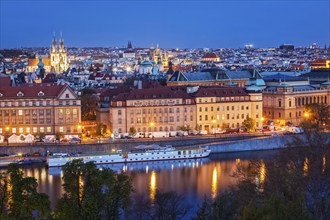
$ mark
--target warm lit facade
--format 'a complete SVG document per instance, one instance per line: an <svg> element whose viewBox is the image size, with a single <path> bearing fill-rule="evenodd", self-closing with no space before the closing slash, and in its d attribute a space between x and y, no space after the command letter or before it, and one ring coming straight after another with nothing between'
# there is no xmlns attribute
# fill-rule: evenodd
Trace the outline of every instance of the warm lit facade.
<svg viewBox="0 0 330 220"><path fill-rule="evenodd" d="M317 103L322 103L328 105L330 97L330 87L327 82L320 85L310 85L309 80L297 77L291 77L278 74L274 76L265 77L264 80L266 81L267 87L263 91L263 117L267 120L273 120L275 124L280 125L284 125L291 123L298 126L303 119L308 119L308 115L305 114L304 110L304 106L308 104ZM284 83L284 77L286 81Z"/></svg>
<svg viewBox="0 0 330 220"><path fill-rule="evenodd" d="M129 128L134 127L139 132L143 133L165 131L179 131L181 126L186 126L193 130L203 130L212 133L222 130L224 128L240 128L243 122L248 116L256 120L256 127L262 126L262 95L260 91L256 92L255 91L247 92L244 88L234 87L197 87L164 87L148 89L135 89L129 92L118 94L109 101L110 105L108 107L105 100L99 106L97 110L97 121L107 125L112 133L129 133Z"/></svg>
<svg viewBox="0 0 330 220"><path fill-rule="evenodd" d="M29 85L27 86L20 86L12 87L6 86L0 87L0 135L22 134L26 135L27 134L38 135L42 134L47 135L53 135L57 133L60 133L68 135L81 133L81 104L79 99L69 86L65 85Z"/></svg>
<svg viewBox="0 0 330 220"><path fill-rule="evenodd" d="M134 127L137 132L142 132L147 134L147 132L157 132L161 131L165 132L176 131L182 126L189 126L190 128L194 128L196 124L196 106L192 97L181 91L175 91L168 88L156 88L152 89L135 89L130 92L120 94L112 100L108 111L98 110L98 114L102 115L97 117L103 124L108 124L111 132L114 133L129 133L129 128ZM109 118L105 115L109 113ZM107 123L106 120L110 120Z"/></svg>
<svg viewBox="0 0 330 220"><path fill-rule="evenodd" d="M69 66L68 58L67 55L67 51L64 45L64 41L62 37L60 38L59 45L57 45L55 36L54 36L52 44L50 51L50 58L45 57L41 59L43 64L44 64L44 68L46 72L53 72L62 73L62 72L67 70ZM39 59L37 55L35 59L29 59L28 66L27 64L26 71L29 72L36 72L38 68Z"/></svg>
<svg viewBox="0 0 330 220"><path fill-rule="evenodd" d="M209 53L205 54L202 58L202 62L216 62L214 63L220 62L220 58L217 54L213 53Z"/></svg>
<svg viewBox="0 0 330 220"><path fill-rule="evenodd" d="M262 96L261 92L246 92L246 89L235 87L212 87L208 88L204 87L199 89L194 95L196 102L197 124L199 130L204 130L210 133L218 132L226 128L241 128L244 120L248 117L253 118L256 122L256 127L262 126Z"/></svg>
<svg viewBox="0 0 330 220"><path fill-rule="evenodd" d="M313 69L323 69L330 68L330 59L317 59L311 63L310 67Z"/></svg>

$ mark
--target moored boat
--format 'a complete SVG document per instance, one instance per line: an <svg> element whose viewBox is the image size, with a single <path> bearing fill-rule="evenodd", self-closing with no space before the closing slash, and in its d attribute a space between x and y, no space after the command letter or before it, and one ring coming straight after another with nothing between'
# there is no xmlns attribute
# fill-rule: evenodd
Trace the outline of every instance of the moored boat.
<svg viewBox="0 0 330 220"><path fill-rule="evenodd" d="M134 162L157 161L162 160L175 160L190 159L208 157L211 151L208 147L202 147L181 149L177 149L171 146L162 147L155 145L150 146L140 146L133 149L132 151L125 153L119 151L116 153L89 154L80 154L74 155L62 153L55 153L47 158L48 167L60 167L73 160L81 160L85 163L89 162L93 162L96 164L127 163Z"/></svg>

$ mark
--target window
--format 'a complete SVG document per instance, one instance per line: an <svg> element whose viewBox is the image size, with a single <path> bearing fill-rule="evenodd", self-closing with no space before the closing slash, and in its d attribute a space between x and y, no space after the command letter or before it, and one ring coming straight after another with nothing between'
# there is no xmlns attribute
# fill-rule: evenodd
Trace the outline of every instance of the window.
<svg viewBox="0 0 330 220"><path fill-rule="evenodd" d="M18 110L18 115L21 116L23 115L23 110Z"/></svg>
<svg viewBox="0 0 330 220"><path fill-rule="evenodd" d="M208 115L205 115L205 120L208 120Z"/></svg>
<svg viewBox="0 0 330 220"><path fill-rule="evenodd" d="M22 130L24 129L20 127L19 129L19 133L21 134L25 131Z"/></svg>
<svg viewBox="0 0 330 220"><path fill-rule="evenodd" d="M200 106L199 111L202 112L202 107L201 108Z"/></svg>
<svg viewBox="0 0 330 220"><path fill-rule="evenodd" d="M257 104L256 107L257 111L259 108L259 106Z"/></svg>
<svg viewBox="0 0 330 220"><path fill-rule="evenodd" d="M122 111L120 110L118 110L118 115L122 115Z"/></svg>
<svg viewBox="0 0 330 220"><path fill-rule="evenodd" d="M281 107L282 107L282 103L280 99L278 102L278 106Z"/></svg>
<svg viewBox="0 0 330 220"><path fill-rule="evenodd" d="M12 133L16 133L16 128L12 128Z"/></svg>
<svg viewBox="0 0 330 220"><path fill-rule="evenodd" d="M76 115L77 113L77 109L73 109L73 114ZM50 115L50 112L49 113ZM48 113L47 112L47 114L48 114Z"/></svg>
<svg viewBox="0 0 330 220"><path fill-rule="evenodd" d="M70 113L70 109L66 109L66 115L69 115Z"/></svg>
<svg viewBox="0 0 330 220"><path fill-rule="evenodd" d="M122 124L122 118L118 118L118 124Z"/></svg>
<svg viewBox="0 0 330 220"><path fill-rule="evenodd" d="M64 132L64 128L63 127L59 127L59 132L62 132L60 133Z"/></svg>
<svg viewBox="0 0 330 220"><path fill-rule="evenodd" d="M40 127L40 133L44 133L45 132L44 127Z"/></svg>
<svg viewBox="0 0 330 220"><path fill-rule="evenodd" d="M65 94L65 98L70 98L69 94Z"/></svg>
<svg viewBox="0 0 330 220"><path fill-rule="evenodd" d="M289 103L289 107L291 107L292 103L290 99Z"/></svg>
<svg viewBox="0 0 330 220"><path fill-rule="evenodd" d="M30 133L31 131L29 127L26 127L26 133Z"/></svg>

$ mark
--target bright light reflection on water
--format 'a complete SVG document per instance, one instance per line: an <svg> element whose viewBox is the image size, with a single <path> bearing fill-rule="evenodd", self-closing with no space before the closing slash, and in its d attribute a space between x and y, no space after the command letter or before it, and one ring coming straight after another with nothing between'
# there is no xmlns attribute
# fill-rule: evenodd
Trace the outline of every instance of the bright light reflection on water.
<svg viewBox="0 0 330 220"><path fill-rule="evenodd" d="M183 161L165 161L137 163L119 164L112 164L99 166L99 168L109 168L119 172L124 171L132 177L134 190L138 194L145 194L153 201L155 197L156 189L163 191L175 191L179 194L183 195L187 204L196 209L203 200L205 195L209 198L213 198L217 195L236 183L236 179L232 176L238 164L245 166L248 164L248 160L253 159L266 159L273 158L277 151L266 151L264 152L249 152L239 153L213 154L208 158L187 160ZM33 166L24 168L25 175L32 176L38 179L38 190L49 195L53 206L55 205L55 201L60 198L63 193L62 184L63 173L60 168L52 168L48 169L38 166ZM257 178L263 179L263 174L267 171L263 171Z"/></svg>

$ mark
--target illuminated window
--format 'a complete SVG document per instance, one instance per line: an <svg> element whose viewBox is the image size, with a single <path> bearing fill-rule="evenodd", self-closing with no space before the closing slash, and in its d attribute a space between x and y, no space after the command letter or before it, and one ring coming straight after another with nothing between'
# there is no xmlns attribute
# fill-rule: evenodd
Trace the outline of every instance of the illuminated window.
<svg viewBox="0 0 330 220"><path fill-rule="evenodd" d="M23 132L23 128L19 128L19 133L22 134Z"/></svg>
<svg viewBox="0 0 330 220"><path fill-rule="evenodd" d="M77 114L77 109L73 109L73 113L74 115Z"/></svg>
<svg viewBox="0 0 330 220"><path fill-rule="evenodd" d="M59 127L59 132L63 132L64 130L64 128L63 127Z"/></svg>
<svg viewBox="0 0 330 220"><path fill-rule="evenodd" d="M18 115L21 116L23 115L23 110L18 110Z"/></svg>
<svg viewBox="0 0 330 220"><path fill-rule="evenodd" d="M26 133L30 133L30 128L28 126L26 129Z"/></svg>
<svg viewBox="0 0 330 220"><path fill-rule="evenodd" d="M45 132L44 127L40 127L40 132L43 133Z"/></svg>
<svg viewBox="0 0 330 220"><path fill-rule="evenodd" d="M37 127L33 127L33 133L37 133Z"/></svg>
<svg viewBox="0 0 330 220"><path fill-rule="evenodd" d="M51 131L51 127L47 127L47 132L50 133Z"/></svg>
<svg viewBox="0 0 330 220"><path fill-rule="evenodd" d="M12 128L12 133L16 133L16 128Z"/></svg>
<svg viewBox="0 0 330 220"><path fill-rule="evenodd" d="M70 109L66 109L66 114L69 115L70 113Z"/></svg>

